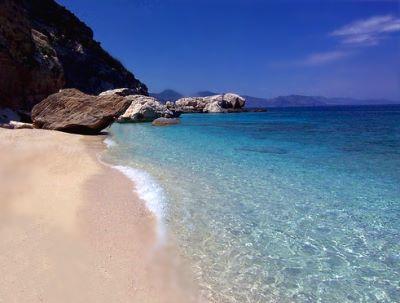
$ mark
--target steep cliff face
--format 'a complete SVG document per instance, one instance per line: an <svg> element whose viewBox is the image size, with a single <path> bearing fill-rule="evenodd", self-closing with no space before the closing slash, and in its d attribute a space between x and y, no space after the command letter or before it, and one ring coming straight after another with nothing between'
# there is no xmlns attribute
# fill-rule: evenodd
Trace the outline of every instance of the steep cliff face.
<svg viewBox="0 0 400 303"><path fill-rule="evenodd" d="M93 37L93 31L69 11L52 0L0 0L0 107L10 107L14 109L30 110L35 105L46 97L62 88L76 88L88 94L97 94L105 90L122 87L128 87L140 94L148 95L147 87L135 78L122 64L107 53Z"/></svg>

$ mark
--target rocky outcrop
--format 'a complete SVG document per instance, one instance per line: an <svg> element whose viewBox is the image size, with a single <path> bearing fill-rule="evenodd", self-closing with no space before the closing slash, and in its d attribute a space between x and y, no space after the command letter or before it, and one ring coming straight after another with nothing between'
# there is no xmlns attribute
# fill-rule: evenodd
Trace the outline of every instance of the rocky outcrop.
<svg viewBox="0 0 400 303"><path fill-rule="evenodd" d="M174 103L170 102L167 102L166 106L169 108L179 109L181 112L186 113L202 113L207 103L206 99L202 97L186 97L178 100Z"/></svg>
<svg viewBox="0 0 400 303"><path fill-rule="evenodd" d="M105 90L123 87L131 88L135 93L147 95L147 88L123 67L121 63L109 55L93 37L93 31L69 11L52 0L0 0L0 108L9 107L15 110L21 110L30 111L33 106L49 95L56 92L61 88L76 88L88 94L97 94Z"/></svg>
<svg viewBox="0 0 400 303"><path fill-rule="evenodd" d="M178 111L186 113L215 113L238 112L242 111L245 104L245 99L240 96L236 94L230 93L226 93L228 94L223 94L205 97L192 97L182 98L176 101L175 104L169 103L165 104L169 108L173 108Z"/></svg>
<svg viewBox="0 0 400 303"><path fill-rule="evenodd" d="M176 118L165 118L161 117L156 119L152 122L152 125L157 126L162 126L175 125L180 123L180 119Z"/></svg>
<svg viewBox="0 0 400 303"><path fill-rule="evenodd" d="M98 96L89 95L81 92L75 89L65 89L55 94L51 95L35 106L32 111L32 119L35 128L39 128L57 130L68 132L86 134L95 134L107 127L120 115L125 112L129 106L131 101L125 97L113 94Z"/></svg>
<svg viewBox="0 0 400 303"><path fill-rule="evenodd" d="M131 95L124 98L130 101L131 103L128 109L118 118L117 122L150 122L158 118L162 117L167 118L172 118L180 116L176 111L169 109L164 105L160 103L157 99L151 97L139 95Z"/></svg>

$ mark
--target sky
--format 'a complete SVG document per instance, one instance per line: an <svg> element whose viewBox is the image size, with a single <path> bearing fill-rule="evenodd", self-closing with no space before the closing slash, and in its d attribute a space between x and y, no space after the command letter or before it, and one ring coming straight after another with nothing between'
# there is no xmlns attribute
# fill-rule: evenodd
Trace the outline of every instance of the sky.
<svg viewBox="0 0 400 303"><path fill-rule="evenodd" d="M330 97L381 98L400 100L400 1L322 0L274 0L205 0L201 1L187 0L56 0L68 8L93 29L96 40L100 41L103 47L124 64L134 75L148 86L151 93L170 88L186 94L207 90L218 92L230 92L261 97L272 97L292 94L317 95Z"/></svg>

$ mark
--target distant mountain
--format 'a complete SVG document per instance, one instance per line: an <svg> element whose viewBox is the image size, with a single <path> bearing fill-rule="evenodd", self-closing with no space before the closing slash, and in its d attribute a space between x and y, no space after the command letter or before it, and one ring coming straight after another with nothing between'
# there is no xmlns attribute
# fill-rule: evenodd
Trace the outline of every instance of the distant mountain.
<svg viewBox="0 0 400 303"><path fill-rule="evenodd" d="M150 93L150 96L157 98L159 100L164 103L168 101L175 101L181 98L185 97L186 96L174 90L170 89L167 89L159 93ZM214 92L208 91L202 91L195 93L190 96L199 97L203 97L215 95L219 94Z"/></svg>
<svg viewBox="0 0 400 303"><path fill-rule="evenodd" d="M400 104L400 101L396 101L385 99L363 99L343 98L327 98L328 102L327 100L328 105L389 105Z"/></svg>
<svg viewBox="0 0 400 303"><path fill-rule="evenodd" d="M246 101L245 107L250 108L263 108L267 107L267 100L266 98L262 98L245 95L243 95L243 99L244 97Z"/></svg>
<svg viewBox="0 0 400 303"><path fill-rule="evenodd" d="M329 104L326 101L327 98L322 97L306 96L295 95L285 96L281 96L269 99L265 98L254 97L252 96L245 95L243 96L246 100L246 107L251 108L276 107L297 107L320 106L325 106Z"/></svg>
<svg viewBox="0 0 400 303"><path fill-rule="evenodd" d="M329 105L328 100L328 98L316 96L288 95L290 96L279 96L271 99L267 99L267 106L274 107L298 107L319 106L325 106Z"/></svg>
<svg viewBox="0 0 400 303"><path fill-rule="evenodd" d="M327 106L354 105L381 105L400 104L400 100L399 102L383 99L365 99L343 98L329 98L321 96L312 96L296 95L280 96L273 98L263 98L246 95L242 95L246 100L245 108L256 108L279 107L304 107ZM167 101L175 101L185 96L184 95L172 89L167 89L159 93L151 93L149 94L164 103ZM192 96L202 97L210 96L219 94L220 93L209 91L201 91L194 94Z"/></svg>
<svg viewBox="0 0 400 303"><path fill-rule="evenodd" d="M400 104L400 102L390 100L382 99L366 99L340 98L330 98L319 96L287 95L289 96L281 96L273 98L267 99L258 98L249 96L244 96L246 99L246 107L252 108L255 107L306 107L323 106L358 105L365 105Z"/></svg>
<svg viewBox="0 0 400 303"><path fill-rule="evenodd" d="M164 103L168 101L175 101L183 97L183 95L178 92L171 89L167 89L159 93L150 93L150 97L151 96L159 100Z"/></svg>

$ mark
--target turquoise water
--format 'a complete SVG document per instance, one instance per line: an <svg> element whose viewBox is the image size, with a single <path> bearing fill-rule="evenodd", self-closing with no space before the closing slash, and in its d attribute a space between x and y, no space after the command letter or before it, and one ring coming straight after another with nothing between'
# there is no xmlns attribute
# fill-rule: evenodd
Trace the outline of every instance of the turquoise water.
<svg viewBox="0 0 400 303"><path fill-rule="evenodd" d="M183 115L181 125L168 127L154 127L149 124L114 124L111 129L115 143L107 154L110 161L148 173L150 188L157 187L158 195L149 196L153 205L159 203L166 230L175 236L182 252L190 261L203 293L212 302L400 302L400 107L349 107L345 108L305 109L275 109L265 113L219 114L203 114Z"/></svg>

